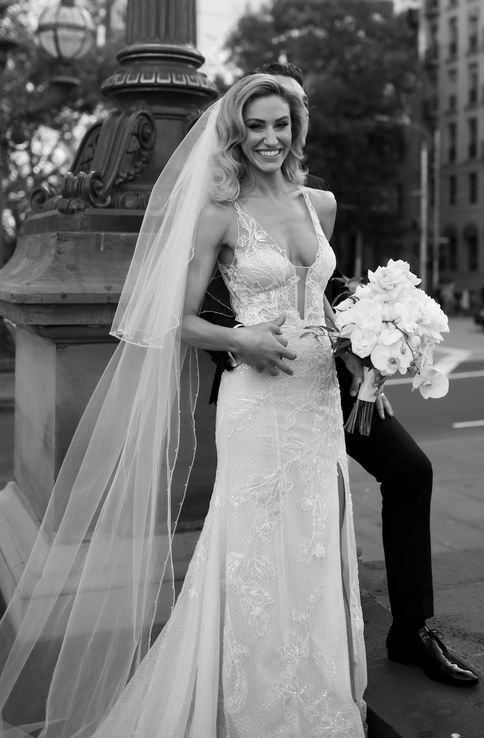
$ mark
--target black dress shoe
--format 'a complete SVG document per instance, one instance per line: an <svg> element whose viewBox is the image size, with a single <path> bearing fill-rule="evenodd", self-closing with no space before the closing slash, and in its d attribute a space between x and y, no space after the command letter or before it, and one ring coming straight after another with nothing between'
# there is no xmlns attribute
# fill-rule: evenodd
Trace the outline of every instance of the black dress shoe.
<svg viewBox="0 0 484 738"><path fill-rule="evenodd" d="M425 625L418 632L407 637L398 637L391 628L388 634L386 642L389 659L402 664L414 663L422 669L428 677L434 680L455 686L470 686L479 684L479 676L471 667L449 650L438 636L436 631L431 630Z"/></svg>

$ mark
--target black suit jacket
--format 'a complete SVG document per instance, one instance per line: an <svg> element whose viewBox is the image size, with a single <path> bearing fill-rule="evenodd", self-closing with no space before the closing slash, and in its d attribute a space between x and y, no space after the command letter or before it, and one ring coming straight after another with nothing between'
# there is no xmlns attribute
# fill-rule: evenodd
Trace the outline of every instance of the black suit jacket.
<svg viewBox="0 0 484 738"><path fill-rule="evenodd" d="M226 327L233 327L238 324L231 306L229 293L218 268L217 268L209 284L201 310L200 316L212 323ZM209 402L212 403L216 402L222 374L225 369L229 371L233 368L226 352L208 351L217 368L215 375ZM346 292L342 281L338 281L342 276L341 272L336 268L326 288L326 295L331 304ZM328 190L327 184L324 180L308 173L306 181L308 187L315 189Z"/></svg>

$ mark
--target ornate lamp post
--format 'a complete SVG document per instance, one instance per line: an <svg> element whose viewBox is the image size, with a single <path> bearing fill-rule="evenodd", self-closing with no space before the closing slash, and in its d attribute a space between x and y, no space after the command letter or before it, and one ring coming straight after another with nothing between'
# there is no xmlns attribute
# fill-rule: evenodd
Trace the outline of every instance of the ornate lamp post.
<svg viewBox="0 0 484 738"><path fill-rule="evenodd" d="M0 22L0 72L5 68L9 53L16 49L19 44L8 32ZM0 21L8 9L16 0L0 0Z"/></svg>
<svg viewBox="0 0 484 738"><path fill-rule="evenodd" d="M4 205L3 204L3 181L7 165L7 158L8 141L7 137L8 123L5 119L0 100L0 267L3 263L4 249L3 226L2 221ZM1 22L2 19L9 7L16 0L0 0L0 76L6 66L9 54L16 49L19 45L15 38L11 35Z"/></svg>

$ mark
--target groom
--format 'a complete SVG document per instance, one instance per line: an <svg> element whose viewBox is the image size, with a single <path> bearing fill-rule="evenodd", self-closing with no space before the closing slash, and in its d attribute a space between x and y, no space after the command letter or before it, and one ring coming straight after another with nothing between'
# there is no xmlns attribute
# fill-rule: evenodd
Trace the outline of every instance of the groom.
<svg viewBox="0 0 484 738"><path fill-rule="evenodd" d="M472 668L450 651L424 621L433 616L433 592L430 535L430 504L432 488L432 468L429 460L397 420L385 396L381 395L376 402L378 415L374 416L370 435L345 434L347 453L380 483L382 498L382 531L388 586L393 622L386 641L389 659L405 664L415 663L432 679L452 685L475 685L480 680ZM281 334L283 318L274 321L244 328L251 333L251 346L237 360L274 375L281 371L292 375L289 362L296 357ZM218 272L210 285L200 314L211 322L230 327L237 325L230 303L228 292ZM362 371L361 360L351 354L343 364L341 359L336 360L344 419L348 417L355 400ZM261 72L272 75L283 85L299 96L307 108L307 101L301 69L291 64L274 63L263 65L249 74ZM211 354L217 368L210 402L216 402L221 376L224 370L231 370L236 363L234 358L220 352ZM329 286L331 302L342 290L335 278L341 276L337 269ZM306 183L312 188L327 189L326 182L309 174Z"/></svg>

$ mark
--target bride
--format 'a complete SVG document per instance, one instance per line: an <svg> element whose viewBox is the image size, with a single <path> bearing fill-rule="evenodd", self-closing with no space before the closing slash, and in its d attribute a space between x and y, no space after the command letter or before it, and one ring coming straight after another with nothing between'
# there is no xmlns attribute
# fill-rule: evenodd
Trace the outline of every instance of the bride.
<svg viewBox="0 0 484 738"><path fill-rule="evenodd" d="M206 113L169 164L155 186L113 329L122 342L87 410L52 496L58 502L67 488L71 491L62 522L51 538L50 554L27 565L25 575L39 580L0 680L3 701L39 662L34 657L44 631L54 620L64 639L52 668L46 714L37 721L45 737L86 738L330 738L364 736L366 669L352 514L339 392L329 339L307 328L325 323L325 288L336 261L329 243L337 205L329 192L306 189L301 163L308 118L302 102L270 76L254 75L239 81ZM149 635L159 601L152 573L172 572L172 486L179 481L179 436L192 434L195 371L187 347L231 351L238 366L223 376L217 411L216 433L218 468L210 508L182 589L167 625L148 651ZM210 324L197 315L217 261L241 326L236 330ZM274 367L260 372L242 360L266 332L274 335ZM74 572L79 581L75 596L60 606L63 588ZM53 568L59 581L55 594L44 596ZM84 559L80 561L86 536L91 541Z"/></svg>

